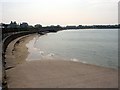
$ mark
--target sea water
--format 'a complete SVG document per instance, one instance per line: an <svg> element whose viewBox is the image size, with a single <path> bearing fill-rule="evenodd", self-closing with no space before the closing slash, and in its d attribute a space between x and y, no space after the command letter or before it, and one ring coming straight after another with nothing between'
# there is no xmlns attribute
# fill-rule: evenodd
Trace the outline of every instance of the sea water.
<svg viewBox="0 0 120 90"><path fill-rule="evenodd" d="M105 67L114 68L118 69L118 30L116 29L80 29L76 30L66 30L60 31L56 33L49 33L45 35L39 35L39 34L32 39L26 46L28 47L29 54L26 60L43 60L47 59L52 60L52 59L59 60L68 60L72 61L85 63L90 64L92 64Z"/></svg>

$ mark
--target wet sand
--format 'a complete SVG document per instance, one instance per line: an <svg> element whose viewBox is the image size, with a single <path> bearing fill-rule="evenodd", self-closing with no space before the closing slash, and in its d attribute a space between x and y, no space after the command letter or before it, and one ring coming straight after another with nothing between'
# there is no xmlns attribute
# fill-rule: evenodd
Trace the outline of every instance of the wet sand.
<svg viewBox="0 0 120 90"><path fill-rule="evenodd" d="M11 68L6 70L7 74L8 87L11 88L117 88L118 86L118 71L114 69L106 68L93 65L91 65L75 62L71 61L55 60L47 60L27 61L25 60L28 54L29 54L27 50L26 43L27 43L36 35L30 35L30 36L20 39L18 43L15 43L17 40L10 43L7 49L6 55L7 67L11 67Z"/></svg>

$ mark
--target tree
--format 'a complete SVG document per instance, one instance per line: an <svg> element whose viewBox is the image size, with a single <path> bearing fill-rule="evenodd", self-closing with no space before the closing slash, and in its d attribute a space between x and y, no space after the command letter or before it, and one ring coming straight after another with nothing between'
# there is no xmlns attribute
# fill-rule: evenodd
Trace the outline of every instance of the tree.
<svg viewBox="0 0 120 90"><path fill-rule="evenodd" d="M38 24L37 23L34 27L37 29L43 28L42 27L42 25Z"/></svg>

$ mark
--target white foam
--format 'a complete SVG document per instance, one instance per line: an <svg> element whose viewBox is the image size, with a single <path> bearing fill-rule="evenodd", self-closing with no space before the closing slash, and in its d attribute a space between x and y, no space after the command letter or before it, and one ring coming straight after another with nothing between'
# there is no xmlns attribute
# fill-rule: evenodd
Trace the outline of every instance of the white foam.
<svg viewBox="0 0 120 90"><path fill-rule="evenodd" d="M49 53L51 54L46 55L51 57L55 55L54 53L53 53Z"/></svg>
<svg viewBox="0 0 120 90"><path fill-rule="evenodd" d="M71 60L76 62L79 61L78 59L74 58L75 59L71 59Z"/></svg>
<svg viewBox="0 0 120 90"><path fill-rule="evenodd" d="M75 58L74 58L72 59L71 60L71 61L84 63L84 64L88 63L86 61L82 61Z"/></svg>
<svg viewBox="0 0 120 90"><path fill-rule="evenodd" d="M88 62L82 61L80 62L86 64Z"/></svg>
<svg viewBox="0 0 120 90"><path fill-rule="evenodd" d="M44 51L39 51L39 52L42 56L44 53Z"/></svg>

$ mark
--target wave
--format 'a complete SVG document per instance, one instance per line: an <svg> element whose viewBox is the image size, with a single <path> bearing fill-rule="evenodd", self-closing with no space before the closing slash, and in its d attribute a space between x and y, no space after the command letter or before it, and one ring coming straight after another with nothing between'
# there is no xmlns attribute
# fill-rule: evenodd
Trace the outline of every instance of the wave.
<svg viewBox="0 0 120 90"><path fill-rule="evenodd" d="M78 62L79 60L75 58L70 60L73 61Z"/></svg>
<svg viewBox="0 0 120 90"><path fill-rule="evenodd" d="M46 56L48 56L52 57L56 55L54 53L50 53Z"/></svg>
<svg viewBox="0 0 120 90"><path fill-rule="evenodd" d="M44 53L44 51L39 51L39 52L42 56Z"/></svg>
<svg viewBox="0 0 120 90"><path fill-rule="evenodd" d="M74 58L69 60L71 60L71 61L84 63L84 64L88 63L86 61L82 61L78 59Z"/></svg>

